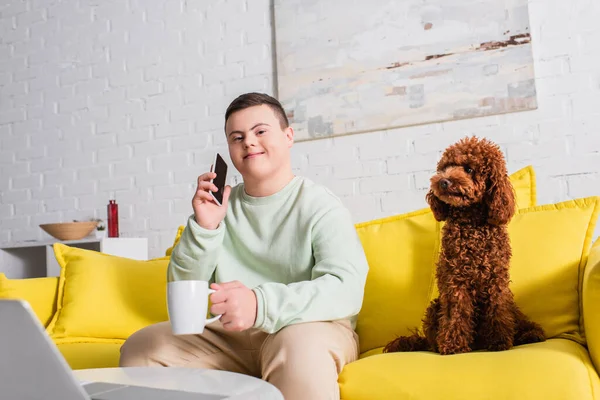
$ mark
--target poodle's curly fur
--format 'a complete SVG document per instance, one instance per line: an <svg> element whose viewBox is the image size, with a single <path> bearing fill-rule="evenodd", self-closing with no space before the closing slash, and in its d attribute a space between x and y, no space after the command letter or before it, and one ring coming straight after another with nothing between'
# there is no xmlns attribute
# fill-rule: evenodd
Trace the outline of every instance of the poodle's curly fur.
<svg viewBox="0 0 600 400"><path fill-rule="evenodd" d="M424 337L415 332L412 336L399 337L386 345L384 352L413 351L434 351L445 355L480 350L496 351L509 349L513 346L546 340L541 326L527 318L516 305L509 284L509 268L512 251L506 225L514 215L515 207L514 190L508 176L502 149L489 140L470 137L463 139L446 149L437 166L437 172L431 179L431 186L426 198L437 221L446 221L442 233L442 247L436 273L439 297L430 303L423 321Z"/></svg>

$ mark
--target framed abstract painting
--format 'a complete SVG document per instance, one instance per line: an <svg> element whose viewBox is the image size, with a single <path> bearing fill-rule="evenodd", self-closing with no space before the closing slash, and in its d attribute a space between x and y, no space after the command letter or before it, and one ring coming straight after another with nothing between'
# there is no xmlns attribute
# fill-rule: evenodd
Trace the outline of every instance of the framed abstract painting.
<svg viewBox="0 0 600 400"><path fill-rule="evenodd" d="M276 57L277 61L277 94L285 109L299 141L460 119L536 109L537 104L527 0L368 0L274 0Z"/></svg>

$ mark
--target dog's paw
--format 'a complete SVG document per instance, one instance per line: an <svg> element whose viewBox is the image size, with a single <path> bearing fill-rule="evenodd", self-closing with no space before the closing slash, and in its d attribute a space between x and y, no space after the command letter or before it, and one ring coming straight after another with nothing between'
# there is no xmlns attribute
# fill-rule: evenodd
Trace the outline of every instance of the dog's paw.
<svg viewBox="0 0 600 400"><path fill-rule="evenodd" d="M473 350L470 347L466 346L460 346L452 344L444 344L438 346L439 353L442 355L447 355L458 354L470 352Z"/></svg>
<svg viewBox="0 0 600 400"><path fill-rule="evenodd" d="M504 341L499 341L488 344L487 349L489 351L503 351L508 350L513 347L512 341L506 340Z"/></svg>
<svg viewBox="0 0 600 400"><path fill-rule="evenodd" d="M515 342L520 345L525 344L543 342L546 340L544 333L541 329L533 329L523 333L516 338Z"/></svg>
<svg viewBox="0 0 600 400"><path fill-rule="evenodd" d="M383 350L383 353L389 353L402 351L400 349L400 338L396 338L396 339L386 345Z"/></svg>
<svg viewBox="0 0 600 400"><path fill-rule="evenodd" d="M399 337L394 340L386 345L383 351L384 353L397 352L424 351L428 350L429 346L426 338L422 337L417 334L413 334L415 335Z"/></svg>

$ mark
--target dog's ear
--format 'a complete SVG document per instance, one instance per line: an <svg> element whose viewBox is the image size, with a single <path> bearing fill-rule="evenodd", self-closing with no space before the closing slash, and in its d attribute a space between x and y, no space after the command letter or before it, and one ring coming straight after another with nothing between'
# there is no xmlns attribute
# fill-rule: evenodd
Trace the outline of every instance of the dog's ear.
<svg viewBox="0 0 600 400"><path fill-rule="evenodd" d="M515 196L514 189L506 172L504 169L496 169L489 178L487 192L485 196L485 200L488 210L488 223L495 225L500 225L507 224L513 216L515 212Z"/></svg>
<svg viewBox="0 0 600 400"><path fill-rule="evenodd" d="M426 196L426 200L430 207L436 220L439 221L445 221L447 218L449 210L449 205L443 202L434 194L430 189Z"/></svg>

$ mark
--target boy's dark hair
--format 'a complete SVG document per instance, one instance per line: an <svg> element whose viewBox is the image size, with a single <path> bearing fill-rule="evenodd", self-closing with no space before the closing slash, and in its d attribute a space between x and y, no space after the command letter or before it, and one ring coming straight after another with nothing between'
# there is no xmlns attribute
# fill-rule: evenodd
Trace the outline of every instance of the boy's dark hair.
<svg viewBox="0 0 600 400"><path fill-rule="evenodd" d="M232 114L238 111L254 106L259 106L264 104L270 107L280 122L281 129L289 128L289 122L285 112L280 102L276 99L266 94L260 93L252 92L250 93L242 94L232 101L228 107L225 114L225 123Z"/></svg>

